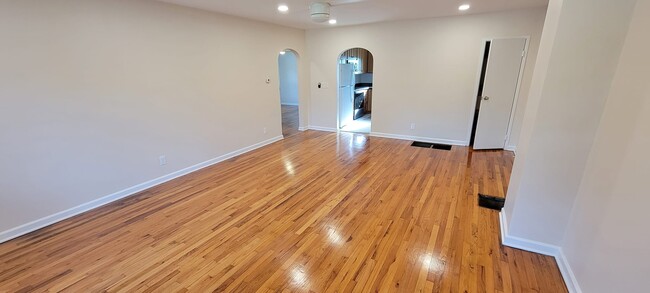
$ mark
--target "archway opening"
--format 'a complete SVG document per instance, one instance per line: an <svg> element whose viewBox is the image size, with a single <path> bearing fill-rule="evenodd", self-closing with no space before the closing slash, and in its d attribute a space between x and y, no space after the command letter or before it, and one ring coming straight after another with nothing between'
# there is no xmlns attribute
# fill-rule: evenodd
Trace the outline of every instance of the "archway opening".
<svg viewBox="0 0 650 293"><path fill-rule="evenodd" d="M282 132L284 137L289 137L299 132L299 93L298 70L298 53L290 49L286 49L281 51L278 57L279 75L280 99L282 118Z"/></svg>
<svg viewBox="0 0 650 293"><path fill-rule="evenodd" d="M343 52L339 57L338 62L338 127L342 131L361 133L371 133L372 108L372 96L373 82L374 58L371 52L363 48L353 48Z"/></svg>

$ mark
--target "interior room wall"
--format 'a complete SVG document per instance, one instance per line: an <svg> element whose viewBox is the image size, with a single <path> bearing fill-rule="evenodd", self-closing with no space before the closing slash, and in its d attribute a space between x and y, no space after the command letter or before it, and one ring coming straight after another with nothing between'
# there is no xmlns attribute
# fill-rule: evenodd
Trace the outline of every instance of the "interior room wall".
<svg viewBox="0 0 650 293"><path fill-rule="evenodd" d="M537 108L527 112L526 118L532 127L524 127L529 133L521 133L529 140L521 143L513 170L504 211L510 236L555 246L562 246L566 228L589 154L610 88L635 0L609 1L571 0L562 2L557 25L551 48L542 44L543 49L550 49L546 72L533 82L541 84L541 94L538 104L528 104ZM557 0L552 0L548 7L554 7ZM536 112L530 117L528 112Z"/></svg>
<svg viewBox="0 0 650 293"><path fill-rule="evenodd" d="M487 38L530 36L530 45L509 147L514 148L517 141L525 105L544 20L545 8L537 8L496 13L392 22L326 29L307 30L307 41L311 67L310 125L326 129L336 129L337 119L337 61L340 54L350 48L360 47L369 50L374 56L373 113L373 132L402 136L426 138L443 142L462 144L468 143L484 44ZM317 86L318 82L327 85L320 90ZM411 123L416 123L416 129L410 130Z"/></svg>
<svg viewBox="0 0 650 293"><path fill-rule="evenodd" d="M281 105L292 105L296 106L299 105L298 60L296 54L288 50L283 54L279 55L279 64L280 86Z"/></svg>
<svg viewBox="0 0 650 293"><path fill-rule="evenodd" d="M59 0L55 1L0 1L0 94L2 101L0 108L0 187L0 236L5 231L211 159L281 136L281 118L278 86L278 51L291 48L305 54L305 31L152 1ZM166 155L167 165L159 166L160 155ZM301 71L308 66L301 63Z"/></svg>
<svg viewBox="0 0 650 293"><path fill-rule="evenodd" d="M502 216L511 214L518 193L510 191L518 189L521 182L522 172L518 171L522 169L525 164L528 146L529 147L538 110L542 95L544 83L547 73L558 27L562 8L563 0L555 0L549 2L545 19L536 61L526 105L523 110L525 119L522 120L520 134L517 146L517 155L513 167L514 172L511 172L510 183L508 189L507 203L501 213Z"/></svg>
<svg viewBox="0 0 650 293"><path fill-rule="evenodd" d="M650 288L648 276L650 269L650 234L645 226L650 220L647 208L650 204L647 182L650 171L650 104L650 53L650 41L647 30L650 26L650 1L638 1L634 14L594 143L590 153L564 239L563 249L583 292L642 292Z"/></svg>

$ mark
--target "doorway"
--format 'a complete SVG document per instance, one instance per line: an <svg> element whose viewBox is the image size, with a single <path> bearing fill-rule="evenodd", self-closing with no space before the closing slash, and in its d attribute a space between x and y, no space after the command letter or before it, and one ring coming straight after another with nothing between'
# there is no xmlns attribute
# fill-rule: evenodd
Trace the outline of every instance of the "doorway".
<svg viewBox="0 0 650 293"><path fill-rule="evenodd" d="M343 52L339 57L338 61L338 104L339 108L338 119L338 126L341 131L360 133L371 133L373 89L373 81L374 59L372 53L363 48L353 48Z"/></svg>
<svg viewBox="0 0 650 293"><path fill-rule="evenodd" d="M481 70L470 137L470 145L474 150L504 149L508 140L512 118L515 108L515 104L525 60L528 38L505 38L503 39L494 39L486 41L482 59Z"/></svg>
<svg viewBox="0 0 650 293"><path fill-rule="evenodd" d="M293 50L287 49L280 52L278 59L279 69L280 100L282 120L282 133L285 138L297 134L299 131L299 98L298 75L298 54Z"/></svg>

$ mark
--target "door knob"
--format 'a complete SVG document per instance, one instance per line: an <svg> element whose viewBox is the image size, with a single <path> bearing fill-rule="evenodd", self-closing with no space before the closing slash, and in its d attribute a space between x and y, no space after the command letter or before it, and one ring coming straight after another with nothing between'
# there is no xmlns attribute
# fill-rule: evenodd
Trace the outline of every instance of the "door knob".
<svg viewBox="0 0 650 293"><path fill-rule="evenodd" d="M483 100L487 100L486 101L490 99L488 96L484 96L483 99Z"/></svg>

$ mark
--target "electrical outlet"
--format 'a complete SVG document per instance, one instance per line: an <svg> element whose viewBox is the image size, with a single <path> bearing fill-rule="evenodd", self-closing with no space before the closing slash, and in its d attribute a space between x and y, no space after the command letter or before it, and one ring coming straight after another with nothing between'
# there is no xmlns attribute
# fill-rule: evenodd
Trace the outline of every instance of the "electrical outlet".
<svg viewBox="0 0 650 293"><path fill-rule="evenodd" d="M163 155L159 157L159 162L160 166L163 166L167 164L167 159L165 155Z"/></svg>
<svg viewBox="0 0 650 293"><path fill-rule="evenodd" d="M415 123L411 123L410 125L410 129L413 130L417 129L416 128L416 124Z"/></svg>
<svg viewBox="0 0 650 293"><path fill-rule="evenodd" d="M264 127L263 129L263 133L266 134L267 134L267 127Z"/></svg>

